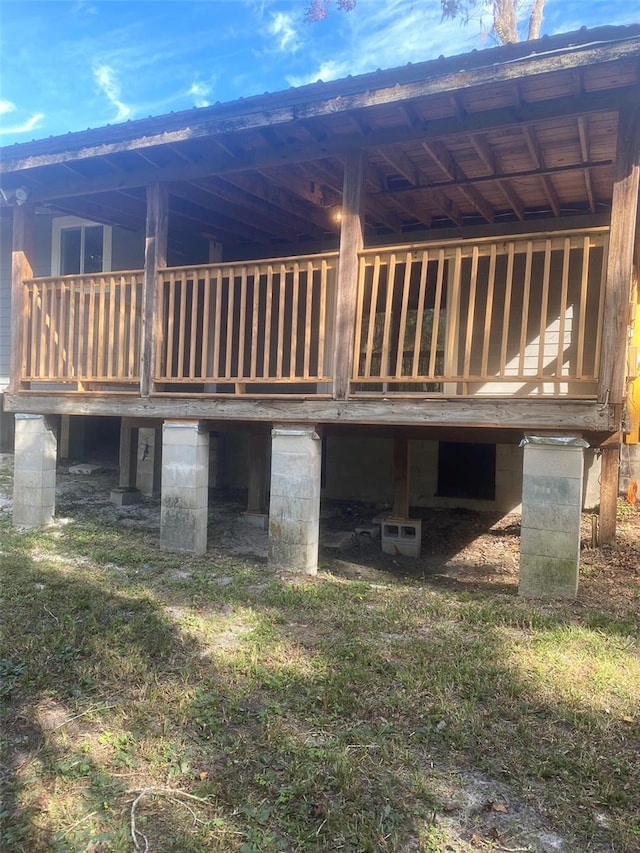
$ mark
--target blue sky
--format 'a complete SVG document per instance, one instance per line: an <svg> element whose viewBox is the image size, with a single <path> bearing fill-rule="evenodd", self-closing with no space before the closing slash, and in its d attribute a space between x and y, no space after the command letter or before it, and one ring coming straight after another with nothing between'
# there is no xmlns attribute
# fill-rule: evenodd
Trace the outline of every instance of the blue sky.
<svg viewBox="0 0 640 853"><path fill-rule="evenodd" d="M312 82L337 78L490 46L477 19L462 27L456 22L440 23L440 0L360 0L354 13L335 12L325 21L314 24L304 23L304 0L11 0L0 0L0 144L9 144L209 104ZM589 26L640 22L639 0L547 0L543 32L551 34Z"/></svg>

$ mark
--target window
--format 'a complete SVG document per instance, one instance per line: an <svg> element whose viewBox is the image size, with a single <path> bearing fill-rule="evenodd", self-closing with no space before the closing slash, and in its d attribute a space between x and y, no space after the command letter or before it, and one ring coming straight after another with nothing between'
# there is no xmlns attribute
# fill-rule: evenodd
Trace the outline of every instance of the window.
<svg viewBox="0 0 640 853"><path fill-rule="evenodd" d="M438 462L438 496L465 499L495 500L495 484L496 448L495 444L475 443L440 442Z"/></svg>
<svg viewBox="0 0 640 853"><path fill-rule="evenodd" d="M53 227L52 258L52 275L71 275L97 273L111 270L111 227L102 225L72 217L54 218Z"/></svg>

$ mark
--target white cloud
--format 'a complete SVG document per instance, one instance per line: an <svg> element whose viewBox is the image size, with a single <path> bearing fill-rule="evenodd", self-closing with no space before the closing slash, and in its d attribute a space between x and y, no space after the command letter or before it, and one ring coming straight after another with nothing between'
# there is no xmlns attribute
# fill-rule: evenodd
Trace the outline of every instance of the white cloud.
<svg viewBox="0 0 640 853"><path fill-rule="evenodd" d="M107 63L92 67L93 74L98 87L103 93L111 104L116 108L116 114L115 121L123 121L131 117L133 113L133 109L124 103L121 99L121 87L112 68Z"/></svg>
<svg viewBox="0 0 640 853"><path fill-rule="evenodd" d="M0 127L0 135L28 133L38 127L44 118L44 113L38 113L33 115L21 124L4 127ZM0 104L0 115L14 110L15 106L9 102L3 101ZM5 109L8 105L9 109Z"/></svg>
<svg viewBox="0 0 640 853"><path fill-rule="evenodd" d="M210 105L210 101L206 99L212 89L212 85L196 79L192 84L187 94L192 97L196 107L205 107Z"/></svg>
<svg viewBox="0 0 640 853"><path fill-rule="evenodd" d="M290 85L297 86L314 82L319 79L326 81L338 79L349 74L356 75L376 70L404 65L409 62L420 62L442 54L452 56L480 46L481 28L478 20L471 20L465 28L457 21L442 21L439 3L414 2L409 4L406 0L387 0L383 4L372 0L360 0L354 12L340 15L340 22L343 29L342 48L329 59L322 57L310 73L302 75L291 75L286 79Z"/></svg>
<svg viewBox="0 0 640 853"><path fill-rule="evenodd" d="M268 34L276 39L278 51L285 53L295 53L300 47L300 36L295 26L295 19L294 14L285 12L276 12L271 14L271 20L267 28Z"/></svg>

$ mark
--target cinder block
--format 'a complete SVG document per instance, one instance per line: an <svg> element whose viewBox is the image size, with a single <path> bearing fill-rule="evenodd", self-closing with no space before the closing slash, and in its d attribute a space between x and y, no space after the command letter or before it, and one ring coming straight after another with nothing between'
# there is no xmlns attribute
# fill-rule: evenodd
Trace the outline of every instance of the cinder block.
<svg viewBox="0 0 640 853"><path fill-rule="evenodd" d="M140 502L141 498L140 490L123 487L121 488L116 488L111 490L110 497L110 501L117 506L124 506L133 505Z"/></svg>
<svg viewBox="0 0 640 853"><path fill-rule="evenodd" d="M269 563L276 568L314 574L317 570L320 500L320 476L321 446L314 429L291 429L277 428L272 431L272 454L269 520Z"/></svg>
<svg viewBox="0 0 640 853"><path fill-rule="evenodd" d="M264 530L268 530L269 516L265 513L260 513L245 511L242 516L246 523L253 527Z"/></svg>
<svg viewBox="0 0 640 853"><path fill-rule="evenodd" d="M522 529L530 528L545 531L574 531L579 528L581 515L580 505L576 504L572 505L549 503L524 503L522 509Z"/></svg>
<svg viewBox="0 0 640 853"><path fill-rule="evenodd" d="M577 562L579 558L579 539L575 534L575 530L566 531L542 529L536 529L523 527L521 533L521 541L520 550L522 554L545 557L553 557L559 559L571 559Z"/></svg>
<svg viewBox="0 0 640 853"><path fill-rule="evenodd" d="M382 521L381 529L382 549L387 554L408 556L417 558L420 554L422 534L422 520L410 519L387 519Z"/></svg>
<svg viewBox="0 0 640 853"><path fill-rule="evenodd" d="M578 479L582 477L583 469L583 449L579 447L558 447L543 445L532 445L527 447L527 451L524 456L523 470L525 475L558 477Z"/></svg>
<svg viewBox="0 0 640 853"><path fill-rule="evenodd" d="M551 503L575 506L580 506L582 499L582 484L581 479L571 479L562 477L544 476L525 476L523 480L523 504L530 503Z"/></svg>
<svg viewBox="0 0 640 853"><path fill-rule="evenodd" d="M268 558L269 565L274 568L292 572L298 572L313 575L317 574L318 542L310 543L306 546L299 546L291 545L269 538Z"/></svg>
<svg viewBox="0 0 640 853"><path fill-rule="evenodd" d="M553 598L576 598L578 585L578 562L574 559L559 559L548 556L538 556L526 554L521 554L520 569L519 595L526 597Z"/></svg>

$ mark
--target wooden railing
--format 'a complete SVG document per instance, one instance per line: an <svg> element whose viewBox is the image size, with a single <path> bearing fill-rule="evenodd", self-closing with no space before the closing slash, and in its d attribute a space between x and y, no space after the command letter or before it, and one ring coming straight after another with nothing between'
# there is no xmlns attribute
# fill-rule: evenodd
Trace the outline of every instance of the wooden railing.
<svg viewBox="0 0 640 853"><path fill-rule="evenodd" d="M353 388L356 393L413 391L456 394L551 394L592 395L597 378L601 339L606 255L606 229L585 232L534 236L504 240L487 239L416 245L363 251L361 255L355 337Z"/></svg>
<svg viewBox="0 0 640 853"><path fill-rule="evenodd" d="M20 381L37 382L73 383L80 389L85 385L138 383L140 374L142 271L123 271L111 273L32 279L24 281L23 324L21 370Z"/></svg>
<svg viewBox="0 0 640 853"><path fill-rule="evenodd" d="M595 397L601 345L607 229L496 239L491 238L369 249L360 253L359 285L354 327L354 364L350 392L357 394L534 395ZM156 393L274 393L277 388L294 393L328 393L333 374L332 360L337 253L301 257L164 269L157 275L154 389ZM143 271L31 279L24 282L20 388L62 384L74 390L138 392L142 346Z"/></svg>
<svg viewBox="0 0 640 853"><path fill-rule="evenodd" d="M155 383L202 384L252 384L321 383L331 381L330 325L337 253L246 263L237 263L166 269L159 276L156 370Z"/></svg>

